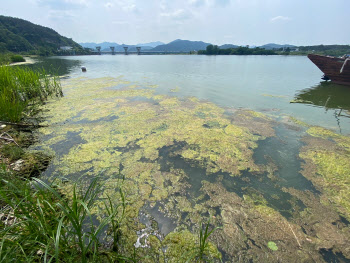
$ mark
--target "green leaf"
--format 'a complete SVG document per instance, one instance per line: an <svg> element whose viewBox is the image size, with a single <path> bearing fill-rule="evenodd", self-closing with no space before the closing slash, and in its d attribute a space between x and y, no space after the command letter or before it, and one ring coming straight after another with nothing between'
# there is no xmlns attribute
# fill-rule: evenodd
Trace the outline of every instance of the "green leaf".
<svg viewBox="0 0 350 263"><path fill-rule="evenodd" d="M276 251L278 250L278 248L275 242L269 241L267 245L268 245L268 246L271 250Z"/></svg>

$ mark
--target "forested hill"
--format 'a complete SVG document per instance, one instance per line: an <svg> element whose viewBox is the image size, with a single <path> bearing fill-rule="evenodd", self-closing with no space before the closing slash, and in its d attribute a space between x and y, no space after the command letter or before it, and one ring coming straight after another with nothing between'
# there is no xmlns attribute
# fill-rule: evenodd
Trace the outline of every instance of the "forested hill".
<svg viewBox="0 0 350 263"><path fill-rule="evenodd" d="M0 52L24 52L37 53L43 55L56 54L61 46L70 46L79 51L83 51L83 48L77 43L70 39L59 34L51 28L41 26L22 19L4 16L0 16Z"/></svg>
<svg viewBox="0 0 350 263"><path fill-rule="evenodd" d="M152 51L157 51L184 52L188 52L196 50L201 50L206 48L211 43L207 43L200 41L193 41L177 39L167 44L162 45L158 45L158 46L152 49Z"/></svg>

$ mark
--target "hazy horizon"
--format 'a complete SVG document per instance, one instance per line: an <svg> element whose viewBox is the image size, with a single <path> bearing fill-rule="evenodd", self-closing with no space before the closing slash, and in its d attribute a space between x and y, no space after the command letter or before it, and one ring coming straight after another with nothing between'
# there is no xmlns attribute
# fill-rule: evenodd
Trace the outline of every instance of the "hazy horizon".
<svg viewBox="0 0 350 263"><path fill-rule="evenodd" d="M349 19L350 2L346 0L336 0L332 1L324 0L295 1L269 0L264 1L252 0L191 0L187 1L151 0L146 3L139 0L24 0L13 0L2 3L2 15L21 18L40 25L50 27L59 33L80 43L89 42L111 42L133 44L159 41L168 43L176 39L206 42L219 45L225 44L246 45L263 45L268 43L287 44L299 46L326 44L350 44L350 35L346 33L346 24Z"/></svg>

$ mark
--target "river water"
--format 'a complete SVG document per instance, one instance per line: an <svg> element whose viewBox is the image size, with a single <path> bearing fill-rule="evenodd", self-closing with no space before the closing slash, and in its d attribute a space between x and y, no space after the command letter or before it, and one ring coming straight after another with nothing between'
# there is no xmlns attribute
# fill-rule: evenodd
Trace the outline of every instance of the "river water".
<svg viewBox="0 0 350 263"><path fill-rule="evenodd" d="M92 78L109 76L114 77L123 76L125 80L147 84L159 85L158 92L168 94L171 89L178 88L177 96L193 96L210 101L222 106L242 107L265 112L290 115L314 125L318 125L333 129L344 134L350 134L350 122L349 117L350 103L348 99L350 95L349 87L321 82L322 73L307 57L301 56L201 56L173 55L165 56L106 55L100 56L60 57L46 59L42 62L34 65L35 68L42 67L53 70L61 75L68 75L73 77L82 76ZM87 72L82 75L81 66L87 67ZM290 103L297 101L301 103Z"/></svg>
<svg viewBox="0 0 350 263"><path fill-rule="evenodd" d="M258 262L299 262L306 260L321 262L346 262L349 257L350 185L350 88L320 81L322 74L305 56L252 56L140 55L104 55L96 56L56 57L43 59L30 67L46 69L62 76L64 98L48 102L44 116L49 127L40 129L41 142L35 149L44 149L56 157L43 176L51 180L58 178L68 181L88 181L97 174L102 175L107 185L105 193L118 199L115 185L122 173L125 178L124 186L130 205L130 216L136 217L140 225L130 231L132 245L153 247L144 237L157 236L160 242L166 242L171 235L179 235L177 239L188 237L186 230L196 234L199 223L212 218L212 224L222 226L223 230L215 231L210 240L216 244L226 263L235 260ZM267 243L272 241L279 248L275 251ZM81 72L81 66L88 68L86 73Z"/></svg>

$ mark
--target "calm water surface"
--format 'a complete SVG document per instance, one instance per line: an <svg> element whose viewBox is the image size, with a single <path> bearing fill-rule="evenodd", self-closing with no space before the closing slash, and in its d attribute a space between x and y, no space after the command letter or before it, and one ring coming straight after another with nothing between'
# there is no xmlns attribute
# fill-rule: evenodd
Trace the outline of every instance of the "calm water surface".
<svg viewBox="0 0 350 263"><path fill-rule="evenodd" d="M242 107L280 116L289 115L313 125L319 125L336 131L343 134L350 134L350 91L349 87L333 84L320 82L321 72L307 57L301 56L205 56L171 55L165 56L157 55L153 56L149 55L140 56L132 55L103 55L97 56L60 57L46 59L40 63L34 65L34 67L52 68L61 75L68 75L73 77L82 76L91 78L104 77L117 77L122 75L126 80L143 84L160 85L156 92L180 96L193 96L213 102L221 106L238 108ZM86 73L81 72L80 66L88 67ZM169 91L177 88L178 92L174 93Z"/></svg>

